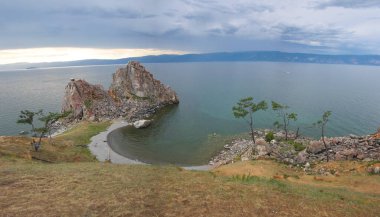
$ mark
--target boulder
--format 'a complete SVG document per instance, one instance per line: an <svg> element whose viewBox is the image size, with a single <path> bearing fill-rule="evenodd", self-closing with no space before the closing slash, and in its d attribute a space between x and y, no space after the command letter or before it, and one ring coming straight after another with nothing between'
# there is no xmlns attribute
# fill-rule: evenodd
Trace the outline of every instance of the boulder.
<svg viewBox="0 0 380 217"><path fill-rule="evenodd" d="M139 129L140 128L144 128L148 127L151 123L153 121L149 120L137 120L139 121L135 121L133 124L134 127Z"/></svg>
<svg viewBox="0 0 380 217"><path fill-rule="evenodd" d="M265 139L261 138L257 138L255 142L256 145L267 145L267 141L266 143Z"/></svg>
<svg viewBox="0 0 380 217"><path fill-rule="evenodd" d="M302 150L304 151L300 151L297 155L296 159L296 163L301 164L303 164L307 162L309 154L305 151L307 150Z"/></svg>
<svg viewBox="0 0 380 217"><path fill-rule="evenodd" d="M343 150L339 152L335 153L343 156L345 156L343 157L347 160L351 160L355 158L356 158L356 157L358 154L356 150L354 149L346 149L344 150Z"/></svg>
<svg viewBox="0 0 380 217"><path fill-rule="evenodd" d="M241 160L243 161L247 161L252 159L253 154L252 149L250 146L241 156Z"/></svg>
<svg viewBox="0 0 380 217"><path fill-rule="evenodd" d="M266 144L262 145L256 145L255 148L255 152L258 157L264 156L270 153L270 149L268 145Z"/></svg>
<svg viewBox="0 0 380 217"><path fill-rule="evenodd" d="M323 152L325 149L323 142L319 141L310 141L309 145L306 150L309 153L313 154L317 154Z"/></svg>

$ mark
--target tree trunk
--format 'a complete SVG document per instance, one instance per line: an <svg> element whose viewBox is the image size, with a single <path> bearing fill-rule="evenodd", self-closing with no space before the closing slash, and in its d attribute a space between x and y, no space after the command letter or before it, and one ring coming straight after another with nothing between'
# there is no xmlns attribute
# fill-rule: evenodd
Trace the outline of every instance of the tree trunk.
<svg viewBox="0 0 380 217"><path fill-rule="evenodd" d="M286 114L283 114L284 129L285 133L285 139L287 142L288 138L288 132L286 118Z"/></svg>
<svg viewBox="0 0 380 217"><path fill-rule="evenodd" d="M299 127L297 127L296 136L295 134L295 138L296 140L299 136Z"/></svg>
<svg viewBox="0 0 380 217"><path fill-rule="evenodd" d="M324 133L324 127L326 126L322 125L322 139L326 152L326 159L328 163L329 161L329 156L327 144L326 144L325 140L324 136L325 138Z"/></svg>
<svg viewBox="0 0 380 217"><path fill-rule="evenodd" d="M251 112L250 114L250 123L251 135L253 142L254 145L255 143L255 139L253 127L253 118Z"/></svg>

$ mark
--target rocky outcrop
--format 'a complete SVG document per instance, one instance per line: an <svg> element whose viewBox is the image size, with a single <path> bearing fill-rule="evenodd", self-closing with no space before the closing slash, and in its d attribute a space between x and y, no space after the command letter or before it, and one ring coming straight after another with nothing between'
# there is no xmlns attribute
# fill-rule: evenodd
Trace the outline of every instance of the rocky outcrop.
<svg viewBox="0 0 380 217"><path fill-rule="evenodd" d="M67 111L72 111L71 120L87 120L112 119L117 118L121 116L133 121L148 117L164 106L171 104L175 104L179 103L178 97L174 91L169 87L164 85L153 77L140 63L131 61L125 68L120 68L113 75L113 80L111 86L108 91L104 90L102 86L98 85L93 85L83 80L79 80L71 79L65 89L65 93L62 106L62 112Z"/></svg>
<svg viewBox="0 0 380 217"><path fill-rule="evenodd" d="M137 62L130 62L125 68L121 68L116 71L113 75L113 81L111 86L109 90L111 96L117 101L126 101L132 99L142 99L149 100L149 102L156 105L160 105L175 104L179 102L178 98L175 92L169 87L164 85L158 80L154 79L152 74L147 71L144 67Z"/></svg>
<svg viewBox="0 0 380 217"><path fill-rule="evenodd" d="M104 89L101 85L93 85L83 80L76 80L72 79L68 84L65 89L65 93L62 106L62 111L72 111L72 118L80 120L84 119L89 120L95 119L101 117L111 117L115 113L117 113L117 110L112 99Z"/></svg>
<svg viewBox="0 0 380 217"><path fill-rule="evenodd" d="M288 164L297 165L305 165L311 163L315 163L327 161L327 156L330 161L352 160L369 161L380 160L380 139L377 134L359 137L351 135L344 137L339 137L325 138L327 149L324 145L322 141L308 138L301 138L288 142L283 141L283 138L277 138L280 142L273 140L272 142L268 143L263 140L265 133L264 131L256 131L257 138L254 147L254 152L250 159L265 158L274 159ZM226 144L220 154L214 157L210 162L211 165L217 166L230 163L242 156L246 157L246 152L248 147L252 146L252 142L248 140L234 140L231 144ZM277 133L276 136L281 136L281 133Z"/></svg>

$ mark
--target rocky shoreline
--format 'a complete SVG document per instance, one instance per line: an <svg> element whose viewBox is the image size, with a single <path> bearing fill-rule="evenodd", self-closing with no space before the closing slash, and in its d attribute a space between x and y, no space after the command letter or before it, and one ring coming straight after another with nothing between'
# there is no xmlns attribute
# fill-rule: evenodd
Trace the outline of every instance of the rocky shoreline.
<svg viewBox="0 0 380 217"><path fill-rule="evenodd" d="M304 137L285 141L285 137L283 132L279 132L275 133L275 139L269 142L265 141L265 135L271 130L255 131L257 138L255 146L251 140L241 139L237 139L224 146L224 149L209 162L214 168L223 165L238 161L242 161L254 159L273 159L290 165L307 167L311 164L315 164L327 161L327 154L330 161L357 160L360 161L380 161L380 131L374 135L358 136L352 135L341 137L337 137L325 138L327 150L322 141ZM291 134L289 138L294 138L295 134Z"/></svg>

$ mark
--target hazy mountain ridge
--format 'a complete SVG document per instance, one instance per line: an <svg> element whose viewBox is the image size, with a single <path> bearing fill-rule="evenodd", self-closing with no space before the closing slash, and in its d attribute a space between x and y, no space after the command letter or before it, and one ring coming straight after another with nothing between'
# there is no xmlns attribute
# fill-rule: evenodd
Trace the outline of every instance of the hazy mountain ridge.
<svg viewBox="0 0 380 217"><path fill-rule="evenodd" d="M102 65L125 64L131 60L146 63L158 63L181 62L210 62L233 61L252 61L275 62L287 62L306 63L329 64L339 64L362 65L373 65L377 66L380 65L380 55L330 55L320 54L298 53L291 53L275 51L249 51L245 52L221 52L213 53L195 54L173 55L155 55L108 60L106 59L93 59L73 61L63 62L39 63L25 63L0 65L0 69L21 69L34 68L57 67L75 66L96 65Z"/></svg>

